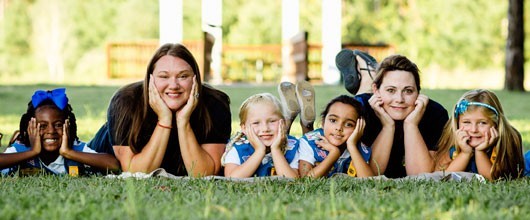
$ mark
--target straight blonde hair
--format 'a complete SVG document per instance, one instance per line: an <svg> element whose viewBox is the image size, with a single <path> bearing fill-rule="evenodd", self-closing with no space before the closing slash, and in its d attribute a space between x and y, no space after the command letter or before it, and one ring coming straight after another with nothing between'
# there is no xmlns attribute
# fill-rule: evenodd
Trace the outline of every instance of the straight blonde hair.
<svg viewBox="0 0 530 220"><path fill-rule="evenodd" d="M496 109L497 113L479 105L472 105L468 106L467 111L479 109L493 121L499 134L499 138L491 150L495 152L497 155L490 172L492 179L513 179L521 177L524 170L524 160L522 150L522 139L520 134L509 122L506 118L500 102L495 93L488 90L480 89L465 92L457 103L466 100L470 102L477 102L486 104ZM456 141L455 134L458 129L458 115L454 113L457 111L457 105L455 105L449 120L446 124L438 144L439 148L434 157L435 163L435 170L441 170L446 168L449 163L443 163L443 158L447 156L451 147L456 145ZM457 148L457 153L461 150Z"/></svg>

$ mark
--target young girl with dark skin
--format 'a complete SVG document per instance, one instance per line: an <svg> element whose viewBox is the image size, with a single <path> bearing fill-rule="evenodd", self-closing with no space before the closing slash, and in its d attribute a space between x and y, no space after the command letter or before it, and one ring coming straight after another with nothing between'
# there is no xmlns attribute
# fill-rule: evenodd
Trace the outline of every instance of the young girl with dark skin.
<svg viewBox="0 0 530 220"><path fill-rule="evenodd" d="M114 171L119 169L118 161L111 155L104 153L97 153L86 146L86 144L80 141L77 136L77 130L76 119L71 107L68 102L64 89L57 89L52 91L36 91L28 105L27 112L21 117L20 126L20 133L16 132L17 136L15 141L4 153L0 154L0 168L5 168L2 172L3 174L12 173L18 170L23 174L29 174L43 171L56 174L69 173L73 175L80 173L85 174L84 164L103 172Z"/></svg>

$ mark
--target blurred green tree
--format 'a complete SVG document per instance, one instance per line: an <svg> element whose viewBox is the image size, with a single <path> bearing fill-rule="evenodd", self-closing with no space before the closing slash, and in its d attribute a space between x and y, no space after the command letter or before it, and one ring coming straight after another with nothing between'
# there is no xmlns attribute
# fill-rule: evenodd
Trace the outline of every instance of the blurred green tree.
<svg viewBox="0 0 530 220"><path fill-rule="evenodd" d="M441 1L419 0L343 0L342 23L343 29L343 42L366 44L379 44L384 43L394 45L398 52L408 56L423 67L435 65L448 69L463 68L471 69L492 68L502 68L505 62L508 1L477 0L473 1L449 0ZM0 0L7 4L0 19L0 76L41 72L50 67L50 54L61 57L65 73L81 74L101 71L102 65L93 64L104 60L106 43L110 41L132 41L158 38L158 1L126 0L103 1L97 0L73 1L39 0ZM281 0L267 1L223 0L223 41L229 44L277 44L281 42ZM320 31L322 26L321 9L322 0L300 0L300 28L309 32L309 43L319 43L321 39ZM184 40L202 40L201 13L201 1L183 1ZM60 30L53 30L55 19L58 19ZM49 53L50 48L60 48L59 52ZM59 36L58 40L49 41L49 36ZM53 18L50 8L56 8L57 12Z"/></svg>

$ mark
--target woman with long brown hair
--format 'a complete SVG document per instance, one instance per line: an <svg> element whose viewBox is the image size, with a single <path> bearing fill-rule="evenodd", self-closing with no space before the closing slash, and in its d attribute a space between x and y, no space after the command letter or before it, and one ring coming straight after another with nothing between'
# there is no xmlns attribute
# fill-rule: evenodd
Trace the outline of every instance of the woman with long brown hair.
<svg viewBox="0 0 530 220"><path fill-rule="evenodd" d="M124 86L116 92L110 102L107 122L98 132L95 138L91 141L90 146L100 151L113 153L120 162L123 171L148 173L158 168L163 168L170 173L177 175L205 176L218 174L221 168L220 160L226 143L231 133L231 118L229 104L229 97L224 93L202 83L197 63L192 54L183 46L179 44L165 44L158 49L149 63L144 80Z"/></svg>

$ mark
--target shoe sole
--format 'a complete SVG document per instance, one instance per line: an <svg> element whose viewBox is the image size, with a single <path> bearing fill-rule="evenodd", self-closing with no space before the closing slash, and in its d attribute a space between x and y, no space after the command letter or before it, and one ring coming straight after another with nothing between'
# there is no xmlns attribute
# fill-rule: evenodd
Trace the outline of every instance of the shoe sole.
<svg viewBox="0 0 530 220"><path fill-rule="evenodd" d="M354 50L353 52L354 56L359 56L365 61L367 65L373 69L375 73L375 70L377 70L378 64L375 58L370 55L367 53L363 51L358 50ZM370 77L373 79L374 76L370 73Z"/></svg>
<svg viewBox="0 0 530 220"><path fill-rule="evenodd" d="M306 125L310 123L315 121L316 114L315 113L315 92L313 87L309 82L305 81L301 81L296 84L296 96L300 105L301 112L300 113L300 119L302 122L302 124Z"/></svg>
<svg viewBox="0 0 530 220"><path fill-rule="evenodd" d="M355 95L359 89L360 85L360 77L356 67L357 65L354 52L349 49L343 49L337 54L335 59L336 65L340 72L342 76L346 90L352 94Z"/></svg>
<svg viewBox="0 0 530 220"><path fill-rule="evenodd" d="M284 117L286 117L286 119L294 119L300 111L300 109L296 95L296 90L295 85L289 82L282 82L278 87L278 91L283 110Z"/></svg>

